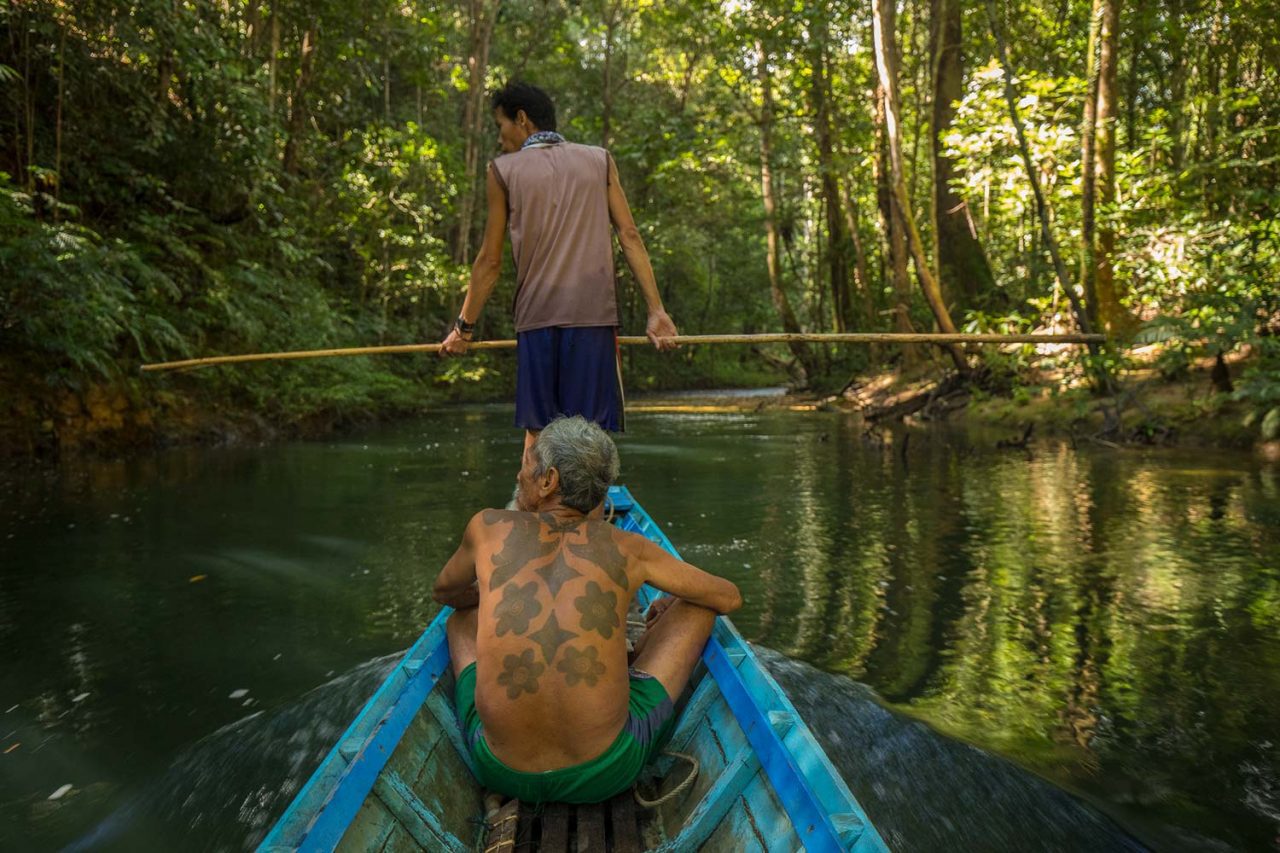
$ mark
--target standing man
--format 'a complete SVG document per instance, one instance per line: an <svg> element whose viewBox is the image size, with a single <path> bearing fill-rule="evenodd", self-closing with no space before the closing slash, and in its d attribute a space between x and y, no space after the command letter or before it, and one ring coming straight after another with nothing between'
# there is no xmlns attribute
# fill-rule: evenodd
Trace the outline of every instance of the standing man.
<svg viewBox="0 0 1280 853"><path fill-rule="evenodd" d="M505 233L509 225L517 276L514 313L517 338L517 380L516 425L526 430L525 448L531 447L539 431L559 415L580 415L613 432L623 430L623 399L617 341L618 317L613 264L612 225L648 306L647 336L659 350L673 349L676 328L663 306L650 261L621 186L614 161L606 149L571 143L556 132L555 106L545 92L530 85L511 82L493 96L493 108L503 154L489 164L486 182L488 212L484 235L459 317L442 344L441 355L465 354L477 321L499 275Z"/></svg>

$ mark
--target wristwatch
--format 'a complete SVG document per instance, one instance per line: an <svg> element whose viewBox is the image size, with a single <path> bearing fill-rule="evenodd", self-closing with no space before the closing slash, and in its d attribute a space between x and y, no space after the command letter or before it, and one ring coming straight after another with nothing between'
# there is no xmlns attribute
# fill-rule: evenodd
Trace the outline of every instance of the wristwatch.
<svg viewBox="0 0 1280 853"><path fill-rule="evenodd" d="M473 334L476 324L466 322L460 314L455 322L454 327L460 334L467 335Z"/></svg>

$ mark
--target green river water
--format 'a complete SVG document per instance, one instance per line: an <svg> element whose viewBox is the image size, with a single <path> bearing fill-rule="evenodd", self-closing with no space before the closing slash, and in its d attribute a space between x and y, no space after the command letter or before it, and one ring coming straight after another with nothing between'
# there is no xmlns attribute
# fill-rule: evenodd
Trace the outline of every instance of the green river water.
<svg viewBox="0 0 1280 853"><path fill-rule="evenodd" d="M1280 818L1280 469L1243 454L1180 450L1135 451L1035 441L1031 453L995 450L995 437L948 429L867 435L857 419L839 413L634 414L620 443L624 480L689 561L738 582L747 602L733 620L751 641L782 653L765 656L885 836L898 849L1275 849ZM244 849L257 841L388 669L434 615L430 586L472 512L506 503L522 441L504 407L455 410L330 441L252 447L175 449L116 462L80 461L0 475L0 849Z"/></svg>

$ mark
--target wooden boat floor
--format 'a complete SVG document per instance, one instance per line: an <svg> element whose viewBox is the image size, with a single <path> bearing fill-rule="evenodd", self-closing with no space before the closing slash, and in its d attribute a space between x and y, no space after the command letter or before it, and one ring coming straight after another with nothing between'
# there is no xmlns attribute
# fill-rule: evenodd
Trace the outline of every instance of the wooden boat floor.
<svg viewBox="0 0 1280 853"><path fill-rule="evenodd" d="M589 805L573 805L556 803L532 806L510 799L488 823L488 832L483 848L484 853L599 853L606 851L618 853L637 853L650 847L642 840L639 812L631 789L604 803Z"/></svg>

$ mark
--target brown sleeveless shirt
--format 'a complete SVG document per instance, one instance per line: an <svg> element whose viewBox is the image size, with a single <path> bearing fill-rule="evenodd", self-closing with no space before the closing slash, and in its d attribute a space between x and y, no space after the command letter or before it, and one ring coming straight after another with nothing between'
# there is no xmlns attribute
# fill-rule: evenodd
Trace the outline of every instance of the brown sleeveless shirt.
<svg viewBox="0 0 1280 853"><path fill-rule="evenodd" d="M617 326L618 322L614 275L611 224L608 209L608 153L602 148L565 142L531 147L496 158L492 164L496 178L506 192L510 234L517 275L515 306L515 331L520 332L552 326Z"/></svg>

